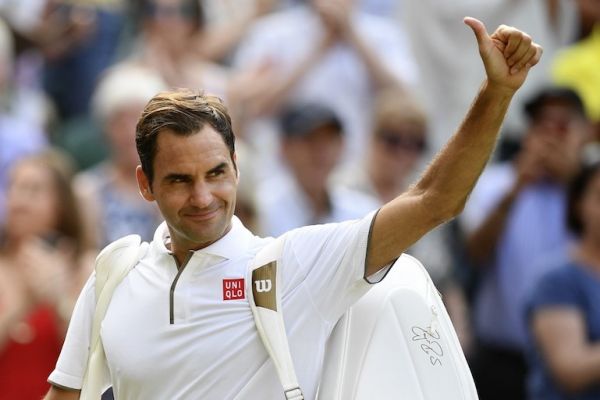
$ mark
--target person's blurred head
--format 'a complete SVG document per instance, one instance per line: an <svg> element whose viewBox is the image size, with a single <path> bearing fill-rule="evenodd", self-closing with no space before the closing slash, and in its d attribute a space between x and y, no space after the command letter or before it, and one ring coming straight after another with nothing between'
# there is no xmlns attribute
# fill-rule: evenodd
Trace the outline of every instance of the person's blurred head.
<svg viewBox="0 0 600 400"><path fill-rule="evenodd" d="M150 70L142 67L130 64L122 64L109 69L102 77L95 91L92 102L93 111L96 117L102 125L110 150L112 161L125 168L133 170L139 162L135 144L135 134L136 124L147 102L157 93L165 89L166 85L159 76Z"/></svg>
<svg viewBox="0 0 600 400"><path fill-rule="evenodd" d="M589 123L586 117L583 102L576 92L572 89L559 87L548 87L541 90L526 102L524 110L529 120L528 135L543 135L561 140L568 140L570 135L584 135L589 132Z"/></svg>
<svg viewBox="0 0 600 400"><path fill-rule="evenodd" d="M166 44L175 48L179 48L186 45L187 40L202 29L205 22L205 16L200 0L143 0L143 26L146 34L150 35L152 40L158 38Z"/></svg>
<svg viewBox="0 0 600 400"><path fill-rule="evenodd" d="M325 189L329 177L340 160L343 150L343 127L341 121L334 111L323 105L315 103L304 103L302 104L292 104L283 110L280 116L281 147L283 156L292 173L302 188L308 191L319 191Z"/></svg>
<svg viewBox="0 0 600 400"><path fill-rule="evenodd" d="M427 149L427 117L422 107L410 94L400 90L391 89L382 93L374 100L373 115L373 127L368 158L368 169L373 179L383 182L396 182L401 185L409 175L414 172L420 158Z"/></svg>
<svg viewBox="0 0 600 400"><path fill-rule="evenodd" d="M587 237L596 239L596 241L600 241L600 162L596 162L585 167L581 171L574 179L569 187L567 206L567 221L569 229L577 236L581 238Z"/></svg>
<svg viewBox="0 0 600 400"><path fill-rule="evenodd" d="M83 232L79 206L71 184L74 170L72 161L63 153L57 150L47 150L40 153L24 158L14 165L10 173L10 178L7 193L7 213L4 230L5 238L17 242L34 236L49 240L53 240L59 237L70 239L77 251L83 250Z"/></svg>
<svg viewBox="0 0 600 400"><path fill-rule="evenodd" d="M199 133L205 125L211 126L222 138L229 151L234 168L237 168L235 164L235 136L232 129L230 116L223 102L218 97L185 89L157 93L146 105L136 127L136 145L142 169L151 186L154 178L154 160L157 150L157 139L161 132L167 130L177 135L188 136Z"/></svg>

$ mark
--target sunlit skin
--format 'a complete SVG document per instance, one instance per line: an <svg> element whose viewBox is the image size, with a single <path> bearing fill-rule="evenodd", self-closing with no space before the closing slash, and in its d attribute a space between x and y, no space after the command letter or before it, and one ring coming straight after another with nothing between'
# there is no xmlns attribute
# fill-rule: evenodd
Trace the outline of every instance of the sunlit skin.
<svg viewBox="0 0 600 400"><path fill-rule="evenodd" d="M6 232L13 239L23 238L35 235L39 235L53 230L56 225L56 211L58 207L58 196L50 170L41 164L30 160L23 160L12 170L7 195L7 209Z"/></svg>
<svg viewBox="0 0 600 400"><path fill-rule="evenodd" d="M206 247L223 237L230 229L232 216L235 208L236 192L238 181L237 171L228 149L221 136L207 124L200 132L186 136L178 135L167 129L161 131L157 139L157 150L154 160L154 178L151 184L139 165L136 170L136 174L141 193L146 200L156 202L167 224L171 237L171 250L181 265L186 260L190 250L196 250Z"/></svg>

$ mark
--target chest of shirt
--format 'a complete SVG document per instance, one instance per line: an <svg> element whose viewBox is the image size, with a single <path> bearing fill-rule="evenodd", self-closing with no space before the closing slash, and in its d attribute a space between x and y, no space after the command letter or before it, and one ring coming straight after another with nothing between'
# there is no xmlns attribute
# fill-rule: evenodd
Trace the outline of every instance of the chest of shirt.
<svg viewBox="0 0 600 400"><path fill-rule="evenodd" d="M172 270L139 265L127 276L115 292L103 323L101 333L110 369L124 382L147 382L155 379L162 380L162 376L172 368L184 369L187 363L192 367L188 371L198 376L209 372L209 367L232 363L244 353L250 353L258 360L267 358L257 333L246 293L245 282L246 263L232 263L222 262L206 267L191 263L179 272L173 262Z"/></svg>
<svg viewBox="0 0 600 400"><path fill-rule="evenodd" d="M218 263L207 268L197 268L191 263L180 272L161 269L137 267L129 274L115 292L103 323L101 333L113 384L120 395L129 398L148 398L146 393L181 393L180 398L208 398L216 393L235 393L249 382L262 382L264 377L258 378L257 371L262 371L269 358L259 337L248 301L246 263L233 265ZM283 302L290 343L301 375L308 374L313 382L321 358L322 344L326 338L330 327L321 320L311 304L308 293L301 285L285 294ZM193 395L182 394L182 388L188 388ZM269 379L270 385L277 384L277 379ZM171 306L174 318L170 321ZM312 349L306 352L307 345Z"/></svg>

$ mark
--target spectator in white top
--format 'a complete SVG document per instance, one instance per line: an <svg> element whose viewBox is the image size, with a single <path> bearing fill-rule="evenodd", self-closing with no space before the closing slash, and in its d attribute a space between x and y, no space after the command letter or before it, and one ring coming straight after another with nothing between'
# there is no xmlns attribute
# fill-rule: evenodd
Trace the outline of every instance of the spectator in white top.
<svg viewBox="0 0 600 400"><path fill-rule="evenodd" d="M281 153L288 170L265 181L258 189L258 206L260 225L266 235L278 236L294 228L312 224L335 222L359 218L378 207L378 201L365 194L330 183L331 174L341 158L345 139L345 130L336 114L329 108L317 103L290 104L283 112L280 118L281 140Z"/></svg>

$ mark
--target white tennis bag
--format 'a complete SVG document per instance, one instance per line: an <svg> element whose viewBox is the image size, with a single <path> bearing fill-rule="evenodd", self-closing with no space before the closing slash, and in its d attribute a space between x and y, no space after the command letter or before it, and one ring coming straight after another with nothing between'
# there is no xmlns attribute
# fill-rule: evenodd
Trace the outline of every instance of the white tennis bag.
<svg viewBox="0 0 600 400"><path fill-rule="evenodd" d="M478 399L472 377L451 322L439 295L428 274L419 261L408 255L402 255L383 281L376 285L348 311L336 326L329 340L318 396L319 400L474 400ZM258 332L275 366L287 400L304 400L294 369L283 322L277 268L284 241L277 238L259 252L250 265L247 291ZM99 327L113 292L117 285L144 254L146 245L140 245L140 238L133 234L110 245L98 256L96 264L96 283L97 303L92 332L92 345L80 399L99 400L103 389L101 375L106 370L104 352L99 335Z"/></svg>
<svg viewBox="0 0 600 400"><path fill-rule="evenodd" d="M406 254L401 256L383 281L375 286L349 310L337 324L329 340L318 398L324 400L396 400L400 399L415 400L474 400L478 398L473 379L448 314L426 270L418 260Z"/></svg>

